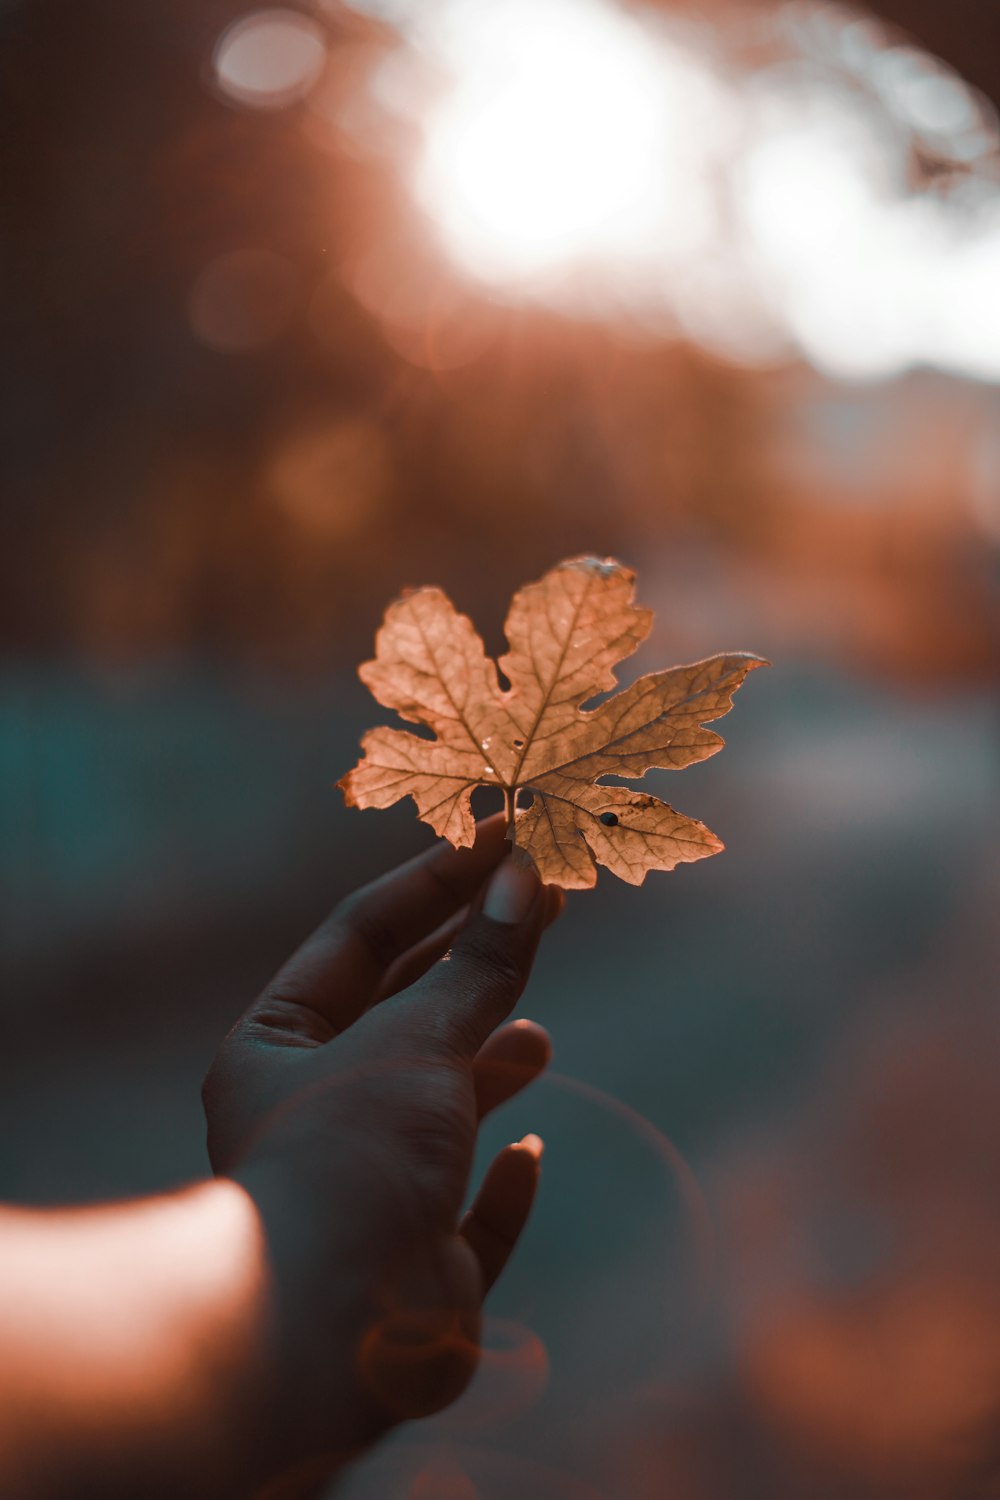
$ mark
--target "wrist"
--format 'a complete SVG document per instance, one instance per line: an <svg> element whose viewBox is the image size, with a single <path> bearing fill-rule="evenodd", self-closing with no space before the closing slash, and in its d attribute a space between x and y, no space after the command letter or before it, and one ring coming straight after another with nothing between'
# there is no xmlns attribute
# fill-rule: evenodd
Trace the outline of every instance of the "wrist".
<svg viewBox="0 0 1000 1500"><path fill-rule="evenodd" d="M319 1462L327 1475L353 1461L391 1426L388 1414L376 1406L360 1379L358 1353L368 1329L379 1315L370 1245L358 1231L357 1184L314 1180L301 1172L299 1155L275 1150L246 1161L237 1171L233 1182L253 1201L266 1251L265 1299L259 1315L262 1376L256 1397L261 1413L260 1427L266 1438L256 1460L268 1473Z"/></svg>

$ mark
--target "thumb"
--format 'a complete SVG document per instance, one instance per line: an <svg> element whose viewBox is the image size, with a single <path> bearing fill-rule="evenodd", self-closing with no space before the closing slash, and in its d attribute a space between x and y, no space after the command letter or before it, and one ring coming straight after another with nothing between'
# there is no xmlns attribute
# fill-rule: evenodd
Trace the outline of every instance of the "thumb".
<svg viewBox="0 0 1000 1500"><path fill-rule="evenodd" d="M410 989L382 1006L393 1005L421 1039L421 1047L432 1046L471 1060L494 1029L509 1015L527 983L542 930L549 915L550 899L533 868L509 856L497 868L486 887L481 908L470 917L447 956Z"/></svg>

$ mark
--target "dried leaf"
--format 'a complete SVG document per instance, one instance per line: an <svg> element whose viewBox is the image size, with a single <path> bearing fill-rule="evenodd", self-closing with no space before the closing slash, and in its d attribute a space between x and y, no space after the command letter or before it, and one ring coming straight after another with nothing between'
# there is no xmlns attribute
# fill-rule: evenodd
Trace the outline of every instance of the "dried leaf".
<svg viewBox="0 0 1000 1500"><path fill-rule="evenodd" d="M459 848L475 841L470 795L476 785L496 786L504 792L515 855L533 864L543 881L569 888L587 888L596 882L595 860L628 882L639 885L649 870L663 870L719 852L724 846L705 826L650 795L601 781L606 776L638 778L653 767L679 769L717 753L724 740L704 725L730 711L733 695L750 671L768 663L748 653L718 655L691 665L648 674L589 711L581 705L617 685L613 667L636 649L651 629L652 613L633 605L634 573L613 561L579 558L561 564L514 596L505 626L509 650L498 663L510 687L501 688L496 668L471 623L437 587L411 591L390 606L376 638L376 656L358 672L379 703L434 731L434 740L392 728L374 728L362 739L363 759L340 783L349 806L385 808L411 795L422 819ZM518 807L518 794L530 794L530 807Z"/></svg>

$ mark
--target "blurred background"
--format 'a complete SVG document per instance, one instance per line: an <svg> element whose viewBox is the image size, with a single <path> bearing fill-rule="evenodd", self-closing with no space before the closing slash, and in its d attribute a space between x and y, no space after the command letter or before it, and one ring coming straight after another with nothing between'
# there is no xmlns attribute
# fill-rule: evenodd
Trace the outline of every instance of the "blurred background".
<svg viewBox="0 0 1000 1500"><path fill-rule="evenodd" d="M441 584L498 651L509 594L567 555L612 555L635 567L656 627L623 676L731 649L769 656L724 723L724 754L650 786L726 840L721 858L576 897L544 950L525 1008L553 1032L557 1073L488 1124L483 1155L531 1128L547 1139L543 1192L521 1249L493 1299L484 1372L451 1414L400 1434L340 1486L347 1500L944 1500L1000 1495L999 695L1000 597L1000 9L971 0L885 0L876 12L819 3L620 4L620 0L333 0L255 11L227 1L3 0L2 492L9 539L0 556L1 1196L25 1204L78 1202L167 1189L206 1172L199 1080L229 1023L338 896L431 840L407 804L384 814L347 811L335 789L366 726L386 719L355 678L386 604L404 585Z"/></svg>

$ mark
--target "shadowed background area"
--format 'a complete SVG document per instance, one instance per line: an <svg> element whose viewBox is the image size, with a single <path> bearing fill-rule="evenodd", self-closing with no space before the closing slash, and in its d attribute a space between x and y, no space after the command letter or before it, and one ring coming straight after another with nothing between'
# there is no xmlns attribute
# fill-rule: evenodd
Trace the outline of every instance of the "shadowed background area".
<svg viewBox="0 0 1000 1500"><path fill-rule="evenodd" d="M730 649L770 657L722 725L724 754L649 786L724 838L721 858L576 897L546 944L524 1009L553 1032L557 1072L488 1123L482 1155L532 1129L547 1140L542 1193L521 1249L494 1295L485 1370L452 1413L402 1433L341 1485L346 1500L813 1500L951 1500L994 1493L1000 1462L1000 1182L997 694L1000 636L1000 13L986 5L887 0L880 15L822 4L621 7L583 0L485 7L448 0L245 10L231 4L8 1L0 9L4 138L2 409L6 545L0 556L1 1195L19 1203L81 1202L171 1187L207 1171L197 1090L218 1040L278 964L341 895L431 840L408 804L383 814L346 811L334 787L380 712L356 678L386 603L405 585L441 584L498 652L510 593L566 555L613 555L634 568L657 623L623 677Z"/></svg>

